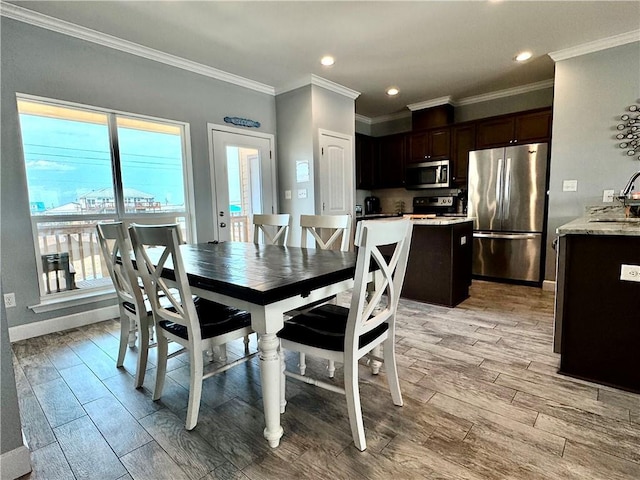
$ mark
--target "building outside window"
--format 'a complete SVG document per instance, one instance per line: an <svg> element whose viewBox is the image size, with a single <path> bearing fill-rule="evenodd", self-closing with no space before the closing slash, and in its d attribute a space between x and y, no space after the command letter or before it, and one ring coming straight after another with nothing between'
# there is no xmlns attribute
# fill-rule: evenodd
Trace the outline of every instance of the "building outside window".
<svg viewBox="0 0 640 480"><path fill-rule="evenodd" d="M188 127L181 123L88 107L18 95L18 106L36 255L42 296L59 295L72 296L87 290L111 287L111 280L101 257L96 235L96 224L101 221L122 221L126 223L180 223L184 239L191 239L191 220L189 200L190 160L187 155Z"/></svg>

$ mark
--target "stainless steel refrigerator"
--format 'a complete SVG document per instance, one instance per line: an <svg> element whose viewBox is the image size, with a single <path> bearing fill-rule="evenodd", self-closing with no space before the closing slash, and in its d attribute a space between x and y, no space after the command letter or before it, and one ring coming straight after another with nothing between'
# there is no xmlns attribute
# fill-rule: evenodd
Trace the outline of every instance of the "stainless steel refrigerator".
<svg viewBox="0 0 640 480"><path fill-rule="evenodd" d="M470 152L468 178L468 217L474 217L473 275L537 283L541 282L541 264L547 185L548 144L540 143L474 151Z"/></svg>

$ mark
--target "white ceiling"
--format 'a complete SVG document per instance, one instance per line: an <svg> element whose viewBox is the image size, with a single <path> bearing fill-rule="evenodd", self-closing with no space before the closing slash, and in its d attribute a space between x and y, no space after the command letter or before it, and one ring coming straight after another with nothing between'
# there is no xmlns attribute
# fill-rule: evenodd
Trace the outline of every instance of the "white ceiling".
<svg viewBox="0 0 640 480"><path fill-rule="evenodd" d="M395 114L406 110L407 105L448 96L455 100L553 79L554 63L547 54L640 29L640 2L636 1L465 1L377 2L363 1L311 2L113 1L10 1L16 5L271 86L278 92L313 74L360 92L356 102L356 113L372 118ZM533 51L534 58L522 65L511 61L517 52L526 49ZM320 66L319 60L325 53L335 56L336 64L330 68ZM392 85L398 86L402 93L396 98L387 97L384 90Z"/></svg>

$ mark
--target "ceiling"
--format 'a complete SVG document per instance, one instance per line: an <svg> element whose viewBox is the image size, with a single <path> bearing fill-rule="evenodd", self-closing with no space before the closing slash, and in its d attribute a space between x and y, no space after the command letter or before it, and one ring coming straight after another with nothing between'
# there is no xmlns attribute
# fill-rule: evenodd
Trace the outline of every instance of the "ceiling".
<svg viewBox="0 0 640 480"><path fill-rule="evenodd" d="M279 2L159 1L113 1L10 1L16 5L271 86L278 92L313 74L361 93L356 102L356 113L373 119L408 111L407 105L450 96L452 101L553 79L554 63L547 54L640 29L640 1L432 1L410 2L336 1ZM534 57L526 63L516 64L512 58L521 50L532 50ZM318 60L325 54L332 54L337 60L332 67L322 67ZM401 90L397 97L388 97L384 90L393 85Z"/></svg>

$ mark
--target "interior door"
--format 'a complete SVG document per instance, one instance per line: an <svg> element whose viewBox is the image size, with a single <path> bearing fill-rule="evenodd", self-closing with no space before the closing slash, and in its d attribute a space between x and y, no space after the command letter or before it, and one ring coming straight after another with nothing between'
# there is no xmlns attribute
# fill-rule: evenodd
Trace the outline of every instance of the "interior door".
<svg viewBox="0 0 640 480"><path fill-rule="evenodd" d="M318 209L322 215L338 215L351 214L354 207L354 176L354 169L352 139L351 137L320 130L320 144L321 151L320 168L320 204Z"/></svg>
<svg viewBox="0 0 640 480"><path fill-rule="evenodd" d="M212 156L212 185L215 201L215 222L218 241L232 241L253 242L252 218L254 213L277 213L275 160L272 154L273 135L253 135L240 131L236 132L212 127L211 132Z"/></svg>

